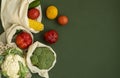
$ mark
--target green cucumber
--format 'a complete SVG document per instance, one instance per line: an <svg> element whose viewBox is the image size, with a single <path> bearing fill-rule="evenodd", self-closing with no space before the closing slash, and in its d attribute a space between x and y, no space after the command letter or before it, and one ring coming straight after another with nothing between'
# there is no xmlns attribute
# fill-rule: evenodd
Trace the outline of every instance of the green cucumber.
<svg viewBox="0 0 120 78"><path fill-rule="evenodd" d="M28 9L34 8L40 5L40 0L36 0L30 3Z"/></svg>

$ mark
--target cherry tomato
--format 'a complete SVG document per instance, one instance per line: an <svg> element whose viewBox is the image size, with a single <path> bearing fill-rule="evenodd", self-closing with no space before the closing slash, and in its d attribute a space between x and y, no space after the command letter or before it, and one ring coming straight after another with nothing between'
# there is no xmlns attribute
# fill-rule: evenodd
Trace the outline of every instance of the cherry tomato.
<svg viewBox="0 0 120 78"><path fill-rule="evenodd" d="M60 16L59 16L57 20L60 25L66 25L68 22L68 17L64 15Z"/></svg>
<svg viewBox="0 0 120 78"><path fill-rule="evenodd" d="M17 35L15 41L18 47L22 49L27 49L32 43L32 38L30 34L26 32L22 31L24 32L22 32L18 34Z"/></svg>
<svg viewBox="0 0 120 78"><path fill-rule="evenodd" d="M44 35L45 41L46 41L51 44L56 43L58 39L58 34L56 30L51 30L47 31Z"/></svg>
<svg viewBox="0 0 120 78"><path fill-rule="evenodd" d="M34 20L37 19L40 15L40 13L38 9L34 8L30 9L28 11L28 16L29 18Z"/></svg>

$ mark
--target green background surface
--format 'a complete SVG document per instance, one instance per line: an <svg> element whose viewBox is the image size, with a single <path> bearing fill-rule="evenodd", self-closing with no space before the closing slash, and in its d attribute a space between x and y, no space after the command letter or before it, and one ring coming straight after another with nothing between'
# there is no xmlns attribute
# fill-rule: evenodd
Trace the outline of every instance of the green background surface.
<svg viewBox="0 0 120 78"><path fill-rule="evenodd" d="M37 34L34 34L35 39L48 45L43 39L43 35L47 30L54 29L58 31L59 35L59 39L57 43L50 46L54 49L57 54L57 62L55 66L52 70L49 71L50 78L120 78L120 1L118 0L41 0L42 11L43 13L43 18L42 22L43 22L45 26L45 30L44 31ZM45 12L46 8L50 5L55 5L59 10L59 15L67 15L69 19L69 23L65 26L63 27L57 24L55 20L48 20L45 15ZM35 77L35 75L34 74L34 78L40 78L39 76ZM1 28L1 32L3 32Z"/></svg>

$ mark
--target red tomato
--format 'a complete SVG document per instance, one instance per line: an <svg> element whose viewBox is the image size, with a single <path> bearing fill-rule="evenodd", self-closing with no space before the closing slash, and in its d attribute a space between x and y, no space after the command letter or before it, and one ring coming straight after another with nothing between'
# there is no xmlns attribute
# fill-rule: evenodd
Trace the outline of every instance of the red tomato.
<svg viewBox="0 0 120 78"><path fill-rule="evenodd" d="M40 14L39 10L35 8L31 8L33 9L29 9L28 12L28 16L29 18L34 20L38 18Z"/></svg>
<svg viewBox="0 0 120 78"><path fill-rule="evenodd" d="M15 41L18 47L22 49L27 49L32 43L32 38L30 34L26 32L22 32L20 33L16 36L16 40Z"/></svg>
<svg viewBox="0 0 120 78"><path fill-rule="evenodd" d="M49 30L51 31L47 31L44 35L45 41L46 41L51 44L56 43L58 39L58 35L57 31L53 30Z"/></svg>
<svg viewBox="0 0 120 78"><path fill-rule="evenodd" d="M59 16L57 21L59 21L57 22L61 25L66 25L68 22L68 17L63 15L61 16Z"/></svg>

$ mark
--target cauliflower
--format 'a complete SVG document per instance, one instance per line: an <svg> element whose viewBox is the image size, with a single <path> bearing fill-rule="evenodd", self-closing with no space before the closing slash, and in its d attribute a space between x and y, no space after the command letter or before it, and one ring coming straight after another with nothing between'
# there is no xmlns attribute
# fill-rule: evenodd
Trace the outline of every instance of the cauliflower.
<svg viewBox="0 0 120 78"><path fill-rule="evenodd" d="M9 76L11 78L19 78L19 74L18 73L20 69L19 62L21 62L25 67L25 62L23 58L22 58L18 55L7 55L5 60L3 64L1 66L2 71L4 74L5 76L5 74Z"/></svg>
<svg viewBox="0 0 120 78"><path fill-rule="evenodd" d="M17 48L10 48L8 49L4 52L4 53L0 55L1 59L0 57L1 63L1 67L3 76L10 78L32 78L27 76L29 73L29 71L25 63L25 59L24 58L21 50Z"/></svg>

